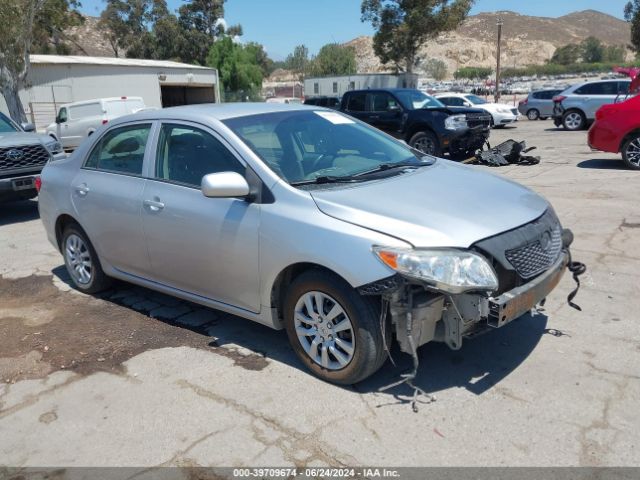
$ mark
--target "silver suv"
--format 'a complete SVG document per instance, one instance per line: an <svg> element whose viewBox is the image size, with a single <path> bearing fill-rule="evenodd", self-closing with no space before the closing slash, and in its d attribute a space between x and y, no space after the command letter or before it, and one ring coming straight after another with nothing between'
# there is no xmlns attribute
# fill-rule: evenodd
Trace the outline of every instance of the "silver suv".
<svg viewBox="0 0 640 480"><path fill-rule="evenodd" d="M518 111L532 121L539 120L545 120L553 115L553 109L554 105L553 98L562 92L562 89L549 89L545 90L540 90L531 92L526 99L520 101L518 107Z"/></svg>
<svg viewBox="0 0 640 480"><path fill-rule="evenodd" d="M566 269L571 234L563 229L548 201L525 187L473 168L425 155L374 128L336 111L301 105L241 103L179 107L124 116L98 129L69 159L48 163L42 174L39 209L49 240L62 252L67 270L79 291L97 293L117 278L244 317L277 329L285 328L294 351L313 373L333 383L352 384L372 374L385 362L393 331L402 350L416 356L417 347L431 341L444 342L453 349L459 349L464 338L488 329L500 327L529 311L555 287Z"/></svg>
<svg viewBox="0 0 640 480"><path fill-rule="evenodd" d="M578 84L568 88L553 99L554 104L553 115L555 126L562 126L567 130L581 130L587 127L595 118L595 113L601 106L623 100L628 96L631 80L608 80L594 81Z"/></svg>
<svg viewBox="0 0 640 480"><path fill-rule="evenodd" d="M57 141L47 136L34 133L34 125L27 123L19 125L0 112L0 203L12 201L29 199L38 195L35 186L35 179L47 162L53 158L61 158L65 156L61 146Z"/></svg>

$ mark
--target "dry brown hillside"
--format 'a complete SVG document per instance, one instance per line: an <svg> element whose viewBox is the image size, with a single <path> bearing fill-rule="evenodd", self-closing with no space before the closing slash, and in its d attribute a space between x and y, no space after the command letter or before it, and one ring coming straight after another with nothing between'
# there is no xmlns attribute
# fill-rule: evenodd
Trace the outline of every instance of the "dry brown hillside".
<svg viewBox="0 0 640 480"><path fill-rule="evenodd" d="M598 11L588 10L570 14L559 18L533 17L507 11L490 13L483 13L469 17L459 29L442 35L435 40L424 45L419 54L422 63L429 58L442 59L447 65L450 73L463 66L494 66L496 62L495 53L495 46L497 31L496 22L499 16L504 21L503 34L503 63L510 67L544 63L552 56L556 48L569 43L578 43L589 36L594 36L609 45L625 45L629 43L630 33L629 23ZM363 36L346 43L355 48L359 71L386 71L373 52L371 37Z"/></svg>

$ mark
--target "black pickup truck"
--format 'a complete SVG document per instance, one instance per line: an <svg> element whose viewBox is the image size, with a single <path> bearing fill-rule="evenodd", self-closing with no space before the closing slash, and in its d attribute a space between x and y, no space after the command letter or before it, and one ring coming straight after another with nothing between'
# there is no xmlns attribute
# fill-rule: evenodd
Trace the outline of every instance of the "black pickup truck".
<svg viewBox="0 0 640 480"><path fill-rule="evenodd" d="M34 128L32 124L19 125L0 112L0 204L5 202L30 199L37 195L35 180L47 162L52 159L64 158L65 154L59 142L53 138L46 135L34 133Z"/></svg>
<svg viewBox="0 0 640 480"><path fill-rule="evenodd" d="M437 156L446 153L455 158L464 158L472 155L485 144L490 134L491 115L484 110L459 107L447 107L436 99L414 89L372 89L348 91L343 95L340 110L345 113L376 127L397 138L403 140L412 147L429 154Z"/></svg>

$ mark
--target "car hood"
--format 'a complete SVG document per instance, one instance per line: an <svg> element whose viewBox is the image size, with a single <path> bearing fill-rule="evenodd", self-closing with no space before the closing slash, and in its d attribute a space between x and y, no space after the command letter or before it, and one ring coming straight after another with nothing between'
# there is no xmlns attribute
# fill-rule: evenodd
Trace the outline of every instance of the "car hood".
<svg viewBox="0 0 640 480"><path fill-rule="evenodd" d="M50 140L49 136L28 132L2 132L0 135L0 147L7 147L38 144Z"/></svg>
<svg viewBox="0 0 640 480"><path fill-rule="evenodd" d="M487 104L478 105L478 108L494 111L496 111L500 108L509 110L510 111L516 107L509 105L505 104L491 103L485 103Z"/></svg>
<svg viewBox="0 0 640 480"><path fill-rule="evenodd" d="M518 227L534 220L541 216L549 206L547 201L526 187L489 173L470 167L439 159L434 165L421 168L386 179L332 188L309 191L321 212L332 217L398 238L417 247L454 247L467 248L478 241Z"/></svg>

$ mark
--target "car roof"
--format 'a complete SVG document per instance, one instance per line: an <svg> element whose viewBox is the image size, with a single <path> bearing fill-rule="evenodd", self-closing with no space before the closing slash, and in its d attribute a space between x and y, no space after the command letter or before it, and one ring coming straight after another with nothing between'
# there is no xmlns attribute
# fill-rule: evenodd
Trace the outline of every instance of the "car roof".
<svg viewBox="0 0 640 480"><path fill-rule="evenodd" d="M576 89L582 86L595 83L604 83L621 82L619 81L627 82L631 82L631 79L627 78L620 78L618 79L592 80L576 84L568 88L575 89Z"/></svg>
<svg viewBox="0 0 640 480"><path fill-rule="evenodd" d="M72 102L61 105L61 107L69 107L85 105L90 104L99 103L103 101L110 101L108 102L117 101L123 101L136 100L143 101L143 98L138 96L129 96L127 97L112 97L98 98L80 101L76 102Z"/></svg>
<svg viewBox="0 0 640 480"><path fill-rule="evenodd" d="M129 121L142 120L168 119L199 120L216 120L221 121L234 118L253 115L292 111L301 111L328 110L317 106L305 105L301 103L290 104L282 103L270 103L262 102L258 103L244 102L237 103L202 104L172 107L162 109L142 111L131 115L127 115L116 119L118 123Z"/></svg>

